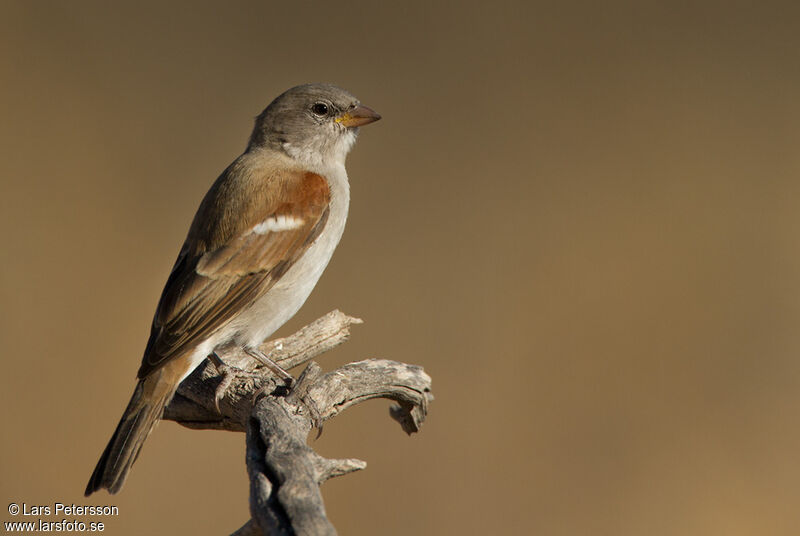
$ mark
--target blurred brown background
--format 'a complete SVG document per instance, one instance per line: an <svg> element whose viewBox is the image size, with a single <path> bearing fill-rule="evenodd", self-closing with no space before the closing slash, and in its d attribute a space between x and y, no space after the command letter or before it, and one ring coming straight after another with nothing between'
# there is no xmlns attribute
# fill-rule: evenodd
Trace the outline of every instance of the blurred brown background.
<svg viewBox="0 0 800 536"><path fill-rule="evenodd" d="M384 120L365 129L348 163L353 199L348 229L332 263L305 308L279 334L287 334L335 307L365 319L349 343L320 361L325 369L374 355L421 364L433 377L436 400L422 434L406 438L379 400L349 411L328 424L314 447L326 456L364 458L368 470L326 483L323 489L331 519L342 534L752 535L797 534L800 526L800 78L800 9L751 2L510 3L474 4L257 2L142 4L3 1L0 16L0 222L3 232L0 292L2 439L0 446L0 519L7 521L6 502L118 504L121 516L105 519L108 534L227 534L248 519L243 434L192 431L165 422L152 434L122 494L83 499L81 492L130 395L159 293L200 199L220 171L243 150L254 116L283 89L308 81L337 82L383 114Z"/></svg>

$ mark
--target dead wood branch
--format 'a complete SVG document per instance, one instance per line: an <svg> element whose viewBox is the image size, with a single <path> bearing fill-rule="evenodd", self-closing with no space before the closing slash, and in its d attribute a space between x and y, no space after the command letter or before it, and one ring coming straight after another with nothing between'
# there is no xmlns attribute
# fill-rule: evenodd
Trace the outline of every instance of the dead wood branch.
<svg viewBox="0 0 800 536"><path fill-rule="evenodd" d="M366 463L356 459L330 460L319 456L306 443L307 433L350 406L372 398L387 398L398 402L389 412L408 434L418 431L426 415L428 403L432 400L430 378L420 367L387 360L371 359L348 364L324 375L316 363L310 362L287 395L281 392L281 383L266 369L239 350L219 355L227 364L240 370L224 384L218 412L215 405L215 396L223 380L213 365L205 363L182 383L174 399L165 411L164 418L194 429L217 429L247 432L247 469L250 480L250 507L252 519L235 532L235 536L314 534L336 534L326 516L319 486L325 480L364 468ZM363 322L334 310L291 336L262 344L261 350L286 369L308 362L315 357L343 343L350 337L350 326ZM254 406L254 394L264 393Z"/></svg>

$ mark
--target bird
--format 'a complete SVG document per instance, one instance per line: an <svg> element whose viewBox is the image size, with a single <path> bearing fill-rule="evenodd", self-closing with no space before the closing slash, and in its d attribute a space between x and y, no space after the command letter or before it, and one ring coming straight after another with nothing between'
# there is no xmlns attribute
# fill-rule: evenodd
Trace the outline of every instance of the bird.
<svg viewBox="0 0 800 536"><path fill-rule="evenodd" d="M181 381L208 357L219 364L218 352L237 347L263 362L290 385L291 377L256 348L296 313L311 293L342 237L349 209L350 187L344 163L362 127L382 117L345 90L331 84L305 84L288 89L277 97L258 115L246 148L218 177L201 202L159 300L137 377L138 382L122 417L87 484L85 497L103 488L113 495L121 489L144 443L174 395Z"/></svg>

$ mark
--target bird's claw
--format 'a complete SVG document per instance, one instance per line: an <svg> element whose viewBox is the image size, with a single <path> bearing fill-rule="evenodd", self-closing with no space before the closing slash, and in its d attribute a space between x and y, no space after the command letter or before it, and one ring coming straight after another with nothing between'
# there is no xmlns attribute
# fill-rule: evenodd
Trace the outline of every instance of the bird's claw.
<svg viewBox="0 0 800 536"><path fill-rule="evenodd" d="M224 397L225 393L238 375L239 369L223 364L222 366L217 366L217 370L220 375L220 382L215 390L214 401L215 407L218 413L221 415L220 402Z"/></svg>
<svg viewBox="0 0 800 536"><path fill-rule="evenodd" d="M239 375L246 375L246 372L238 368L226 364L213 352L209 357L209 359L216 369L220 377L220 382L215 390L214 401L215 408L220 415L222 414L220 406L220 402L224 397L225 393Z"/></svg>
<svg viewBox="0 0 800 536"><path fill-rule="evenodd" d="M284 380L283 385L277 385L272 392L276 396L287 396L291 391L294 385L295 381L293 377L290 376ZM268 387L270 387L269 383L266 385L259 388L253 393L251 401L252 406L255 406L258 401L263 395L267 394Z"/></svg>

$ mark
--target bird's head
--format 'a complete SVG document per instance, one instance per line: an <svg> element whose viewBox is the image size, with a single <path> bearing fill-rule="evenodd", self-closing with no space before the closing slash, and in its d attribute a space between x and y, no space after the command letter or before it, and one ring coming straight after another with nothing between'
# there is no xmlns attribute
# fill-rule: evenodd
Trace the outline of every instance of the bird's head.
<svg viewBox="0 0 800 536"><path fill-rule="evenodd" d="M266 147L283 152L299 162L313 169L323 170L331 166L343 165L347 154L353 146L360 126L379 120L381 116L368 107L361 105L358 99L341 88L326 84L306 84L289 89L278 97L257 117L254 130L247 150Z"/></svg>

